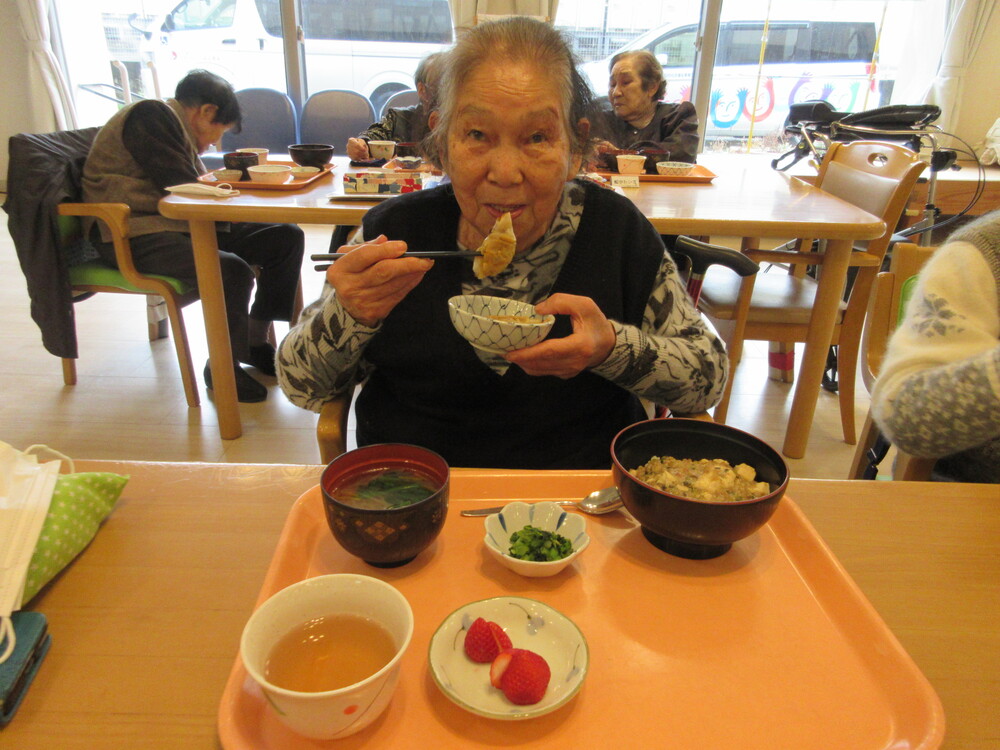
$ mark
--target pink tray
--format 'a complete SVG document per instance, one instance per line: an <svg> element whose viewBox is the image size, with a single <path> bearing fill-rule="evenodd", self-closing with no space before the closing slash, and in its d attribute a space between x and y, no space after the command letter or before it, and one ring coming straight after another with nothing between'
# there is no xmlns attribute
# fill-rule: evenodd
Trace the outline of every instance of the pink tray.
<svg viewBox="0 0 1000 750"><path fill-rule="evenodd" d="M302 495L292 508L257 603L299 579L332 572L362 573L384 579L403 591L415 611L415 630L397 691L385 714L361 734L327 743L306 740L285 729L273 715L237 657L220 702L218 725L222 745L228 749L483 747L665 748L818 749L884 750L939 747L944 734L944 712L933 689L791 499L786 496L768 525L721 557L703 562L674 558L651 547L627 513L586 519L592 545L569 569L551 579L523 579L488 557L482 544L484 519L459 517L460 509L512 500L574 499L611 481L604 473L455 471L452 476L450 513L442 536L411 564L395 570L375 569L346 554L328 532L318 487ZM520 723L495 721L470 714L449 701L433 683L426 660L430 636L447 615L464 603L500 595L536 597L572 618L590 643L590 671L577 698L553 713Z"/></svg>

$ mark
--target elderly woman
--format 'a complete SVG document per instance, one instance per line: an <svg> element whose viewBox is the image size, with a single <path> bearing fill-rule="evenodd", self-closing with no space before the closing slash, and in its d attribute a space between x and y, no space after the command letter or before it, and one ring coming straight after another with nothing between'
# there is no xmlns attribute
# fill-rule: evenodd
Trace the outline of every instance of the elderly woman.
<svg viewBox="0 0 1000 750"><path fill-rule="evenodd" d="M695 163L698 146L698 120L696 110L690 102L670 103L661 102L666 86L661 65L653 53L647 50L621 52L613 57L610 64L609 99L611 110L605 111L595 125L597 151L637 148L643 146L661 149L669 153L669 160Z"/></svg>
<svg viewBox="0 0 1000 750"><path fill-rule="evenodd" d="M371 158L368 146L368 141L389 140L400 142L419 142L427 135L429 115L435 104L438 81L443 66L445 53L439 52L427 56L420 61L414 73L414 80L419 101L417 105L405 108L389 108L380 121L371 125L357 137L349 138L347 144L347 153L353 161L363 161Z"/></svg>
<svg viewBox="0 0 1000 750"><path fill-rule="evenodd" d="M724 347L695 310L655 230L629 200L593 183L575 180L589 140L589 93L560 34L547 25L521 17L481 24L459 39L449 57L438 111L433 118L430 150L452 184L391 198L368 212L352 250L328 269L325 293L281 343L278 359L280 385L294 403L312 410L363 381L356 405L358 443L410 442L437 450L452 466L574 468L610 466L609 445L617 430L644 417L640 396L683 413L705 410L719 399L727 373ZM548 340L502 356L473 349L451 326L446 299L459 293L502 295L536 304L539 313L558 316ZM513 264L491 278L476 280L469 259L431 260L401 256L405 250L475 249L503 213L510 212L517 239Z"/></svg>

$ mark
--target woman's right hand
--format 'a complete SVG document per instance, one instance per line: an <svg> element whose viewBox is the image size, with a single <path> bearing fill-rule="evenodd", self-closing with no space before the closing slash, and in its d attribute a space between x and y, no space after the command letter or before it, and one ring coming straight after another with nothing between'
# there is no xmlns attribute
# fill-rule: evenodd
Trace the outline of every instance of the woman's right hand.
<svg viewBox="0 0 1000 750"><path fill-rule="evenodd" d="M424 275L433 265L433 260L421 258L399 257L408 249L404 241L390 241L383 234L371 241L358 245L341 247L340 251L348 254L334 262L326 272L326 279L336 291L340 303L353 318L364 325L373 327L383 320L400 301L422 280Z"/></svg>
<svg viewBox="0 0 1000 750"><path fill-rule="evenodd" d="M354 161L367 161L370 157L367 141L361 138L348 138L347 147L347 152L350 159Z"/></svg>

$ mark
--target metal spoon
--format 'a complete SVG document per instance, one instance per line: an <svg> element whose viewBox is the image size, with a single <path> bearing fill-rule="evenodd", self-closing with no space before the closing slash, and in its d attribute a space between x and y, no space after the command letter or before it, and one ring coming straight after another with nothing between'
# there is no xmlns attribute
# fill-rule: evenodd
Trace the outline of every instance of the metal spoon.
<svg viewBox="0 0 1000 750"><path fill-rule="evenodd" d="M616 487L608 487L593 492L578 502L566 500L555 502L559 505L570 507L588 514L601 515L615 511L622 506L623 502ZM481 508L461 511L461 516L482 516L494 514L502 510L504 506Z"/></svg>

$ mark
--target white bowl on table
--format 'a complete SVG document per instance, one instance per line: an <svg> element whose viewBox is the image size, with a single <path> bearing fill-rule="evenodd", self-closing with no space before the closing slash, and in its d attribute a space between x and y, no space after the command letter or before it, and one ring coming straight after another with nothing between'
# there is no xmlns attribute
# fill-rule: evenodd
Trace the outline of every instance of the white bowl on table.
<svg viewBox="0 0 1000 750"><path fill-rule="evenodd" d="M668 176L687 176L693 169L695 165L685 162L667 161L657 162L656 166L658 174Z"/></svg>
<svg viewBox="0 0 1000 750"><path fill-rule="evenodd" d="M558 574L568 567L586 548L590 541L584 518L580 514L568 512L554 502L543 501L534 503L514 502L508 504L498 513L486 517L484 544L492 557L511 570L526 577L546 577ZM558 560L542 562L519 559L509 554L510 536L528 525L566 537L574 546L571 554Z"/></svg>
<svg viewBox="0 0 1000 750"><path fill-rule="evenodd" d="M287 165L281 165L270 164L251 166L247 168L251 181L269 184L281 184L287 181L292 171L292 167Z"/></svg>
<svg viewBox="0 0 1000 750"><path fill-rule="evenodd" d="M646 160L645 156L638 154L620 154L616 156L618 171L621 174L641 174L644 170Z"/></svg>

